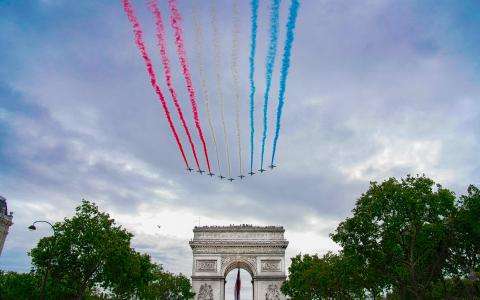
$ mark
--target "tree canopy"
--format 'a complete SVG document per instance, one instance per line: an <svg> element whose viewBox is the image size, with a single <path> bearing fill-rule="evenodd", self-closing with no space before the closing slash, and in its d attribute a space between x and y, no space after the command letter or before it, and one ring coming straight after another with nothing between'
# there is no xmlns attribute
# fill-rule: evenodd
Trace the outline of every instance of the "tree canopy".
<svg viewBox="0 0 480 300"><path fill-rule="evenodd" d="M53 225L55 235L42 238L30 252L33 267L32 272L27 274L5 273L0 274L0 295L5 299L20 299L11 295L22 292L23 299L92 299L96 298L107 299L128 299L134 297L141 299L189 299L193 297L189 280L183 275L175 275L164 271L162 267L152 262L149 256L135 251L131 246L131 239L133 235L117 224L108 214L101 212L95 204L83 200L81 205L77 207L75 215Z"/></svg>
<svg viewBox="0 0 480 300"><path fill-rule="evenodd" d="M282 288L286 294L296 299L358 298L364 293L374 297L387 294L404 299L417 299L439 297L459 296L459 286L468 286L469 295L480 295L478 281L473 280L479 272L480 214L480 192L476 187L470 186L466 194L457 199L454 193L424 176L408 176L400 180L391 178L381 183L371 182L369 189L357 200L352 216L341 222L331 236L333 240L342 246L342 250L337 254L328 253L322 257L305 255L293 258L289 271L290 276Z"/></svg>

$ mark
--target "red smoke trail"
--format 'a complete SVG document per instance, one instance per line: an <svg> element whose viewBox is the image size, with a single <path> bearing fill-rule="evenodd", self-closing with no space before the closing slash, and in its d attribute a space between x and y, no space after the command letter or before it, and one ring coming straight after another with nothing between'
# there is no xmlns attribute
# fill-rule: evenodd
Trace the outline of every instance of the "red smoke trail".
<svg viewBox="0 0 480 300"><path fill-rule="evenodd" d="M149 7L155 18L157 33L158 45L160 49L161 58L163 66L166 83L172 98L182 125L188 138L198 170L200 168L197 155L193 141L189 130L187 125L179 102L177 96L176 92L173 86L170 64L167 52L167 48L165 40L165 31L164 27L161 13L157 5L156 0L149 0Z"/></svg>
<svg viewBox="0 0 480 300"><path fill-rule="evenodd" d="M179 56L182 72L184 76L190 99L191 104L196 127L202 143L206 161L209 173L210 171L211 173L210 162L208 157L208 153L204 136L201 127L197 107L195 91L188 66L185 48L184 45L182 28L181 27L181 16L178 9L177 5L176 0L169 0L168 2L171 13L170 18L171 25L174 30L175 36L175 42L178 56Z"/></svg>
<svg viewBox="0 0 480 300"><path fill-rule="evenodd" d="M132 25L135 37L135 42L144 61L148 73L150 78L150 82L161 103L171 130L173 134L184 161L187 168L189 168L189 165L174 125L172 121L168 107L163 94L158 84L155 72L153 68L152 62L149 56L144 43L143 38L143 33L140 25L131 5L130 0L122 0L124 10L127 15L129 20Z"/></svg>

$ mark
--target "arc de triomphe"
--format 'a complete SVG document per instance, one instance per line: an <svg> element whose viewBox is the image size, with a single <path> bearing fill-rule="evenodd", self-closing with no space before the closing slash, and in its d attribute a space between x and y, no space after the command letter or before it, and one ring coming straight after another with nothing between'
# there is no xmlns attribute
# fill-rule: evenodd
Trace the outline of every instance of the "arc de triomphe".
<svg viewBox="0 0 480 300"><path fill-rule="evenodd" d="M192 285L196 294L195 299L200 300L225 300L225 277L232 269L243 268L251 274L253 282L253 300L281 300L286 299L279 289L286 278L285 267L285 252L288 242L284 237L285 228L274 226L230 225L232 226L202 226L193 228L194 237L189 243L193 253Z"/></svg>

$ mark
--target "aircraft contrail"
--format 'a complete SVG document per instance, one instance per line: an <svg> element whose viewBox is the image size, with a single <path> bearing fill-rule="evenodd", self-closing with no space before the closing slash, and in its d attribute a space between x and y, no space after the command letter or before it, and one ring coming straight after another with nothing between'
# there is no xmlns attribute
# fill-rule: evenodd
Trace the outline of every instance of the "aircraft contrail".
<svg viewBox="0 0 480 300"><path fill-rule="evenodd" d="M273 144L271 163L272 167L274 165L277 143L279 136L281 123L282 111L284 105L285 97L286 83L289 69L292 46L294 39L295 35L294 31L296 23L297 14L299 6L300 5L298 0L292 0L289 10L289 17L288 17L286 37L284 48L284 52L282 60L282 64L280 78L279 96L279 100L277 108L275 134Z"/></svg>
<svg viewBox="0 0 480 300"><path fill-rule="evenodd" d="M225 121L224 102L224 97L222 89L221 81L220 66L220 54L219 35L219 31L217 21L217 15L216 0L213 0L211 7L211 19L213 31L214 62L215 66L216 80L217 94L219 99L221 112L221 120L223 129L226 155L228 171L228 177L231 178L231 166L229 148L226 123Z"/></svg>
<svg viewBox="0 0 480 300"><path fill-rule="evenodd" d="M166 41L165 40L165 31L161 13L159 9L157 4L157 0L149 0L148 5L151 11L155 18L156 30L156 34L160 50L160 54L163 67L165 80L173 101L178 114L180 120L188 139L198 170L200 167L194 143L193 144L192 138L184 117L180 103L179 103L177 95L173 85L169 59L168 57Z"/></svg>
<svg viewBox="0 0 480 300"><path fill-rule="evenodd" d="M267 125L268 108L269 94L271 87L272 76L276 53L277 51L277 46L279 23L279 18L280 0L272 0L270 10L270 38L268 51L266 61L266 86L264 95L263 114L263 129L261 151L261 164L260 162L261 169L259 170L263 170L263 164L264 158L266 137L268 124Z"/></svg>
<svg viewBox="0 0 480 300"><path fill-rule="evenodd" d="M194 23L195 29L195 34L196 54L201 85L201 90L205 105L208 123L212 138L216 155L217 166L219 175L221 175L221 168L218 147L215 132L211 115L210 106L209 92L208 87L206 83L206 76L204 67L203 46L203 34L199 19L198 18L196 5L192 2L192 15Z"/></svg>
<svg viewBox="0 0 480 300"><path fill-rule="evenodd" d="M190 71L188 65L186 53L184 45L183 34L181 26L181 17L180 13L178 9L176 0L169 0L168 2L171 14L170 15L170 24L174 30L176 50L179 57L182 72L184 76L192 108L193 115L195 122L196 127L202 144L207 166L209 174L211 173L210 160L209 162L208 152L204 136L202 130L199 118L198 110L196 100L196 96L195 91L191 77Z"/></svg>
<svg viewBox="0 0 480 300"><path fill-rule="evenodd" d="M122 0L124 10L133 28L135 39L135 43L140 52L145 64L150 80L151 85L156 93L161 104L168 122L170 128L174 137L183 159L188 170L190 168L186 157L183 148L182 144L179 139L177 132L173 123L171 117L168 107L163 94L158 84L157 78L153 67L151 59L146 49L145 44L143 40L143 33L139 22L135 14L132 6L129 0Z"/></svg>
<svg viewBox="0 0 480 300"><path fill-rule="evenodd" d="M251 0L251 10L252 14L251 19L251 39L250 44L249 67L249 81L250 85L249 104L250 126L250 174L253 175L253 165L254 143L254 107L255 85L254 80L255 62L256 42L257 30L258 8L259 5L258 0Z"/></svg>
<svg viewBox="0 0 480 300"><path fill-rule="evenodd" d="M244 174L242 155L241 131L240 124L240 88L239 84L238 63L238 45L239 41L238 40L240 23L238 7L238 0L233 0L232 14L233 24L232 39L231 70L233 79L235 99L236 126L237 141L238 145L239 168L240 176Z"/></svg>

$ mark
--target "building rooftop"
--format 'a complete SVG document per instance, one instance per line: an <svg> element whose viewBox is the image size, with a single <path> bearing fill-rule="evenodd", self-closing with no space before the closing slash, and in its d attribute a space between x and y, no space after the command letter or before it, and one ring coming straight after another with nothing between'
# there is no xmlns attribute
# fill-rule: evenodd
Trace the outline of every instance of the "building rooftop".
<svg viewBox="0 0 480 300"><path fill-rule="evenodd" d="M263 231L272 232L285 232L284 226L256 226L249 224L232 225L234 224L226 226L195 226L192 232L229 232L233 231L237 232L241 231L242 232L265 232Z"/></svg>

